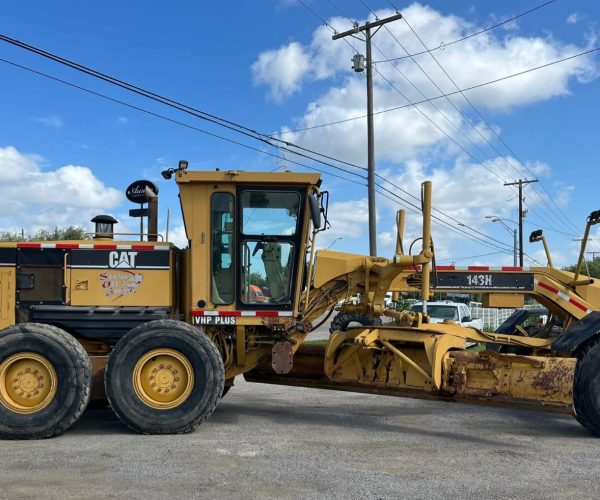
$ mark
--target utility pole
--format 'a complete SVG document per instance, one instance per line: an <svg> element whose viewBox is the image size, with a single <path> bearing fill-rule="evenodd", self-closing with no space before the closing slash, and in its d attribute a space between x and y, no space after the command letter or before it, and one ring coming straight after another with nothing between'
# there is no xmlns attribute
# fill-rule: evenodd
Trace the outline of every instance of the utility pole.
<svg viewBox="0 0 600 500"><path fill-rule="evenodd" d="M513 266L516 267L517 265L517 228L513 229ZM521 262L521 266L522 268L522 264Z"/></svg>
<svg viewBox="0 0 600 500"><path fill-rule="evenodd" d="M600 251L588 251L585 253L592 254L592 261L596 259L596 256L597 254L600 255Z"/></svg>
<svg viewBox="0 0 600 500"><path fill-rule="evenodd" d="M369 240L370 256L377 256L376 231L375 177L375 148L373 118L373 71L371 39L383 25L402 18L402 14L398 13L385 19L378 19L373 22L368 22L361 26L355 23L353 29L340 33L336 33L332 36L332 40L337 40L349 36L356 38L358 33L365 32L365 37L367 58L366 63L367 89L367 123L368 145L368 172L367 176L368 186L369 233ZM357 53L353 59L354 64L353 69L357 72L362 72L364 69L364 57ZM374 28L378 28L374 32L370 31Z"/></svg>
<svg viewBox="0 0 600 500"><path fill-rule="evenodd" d="M519 219L518 217L519 225L519 266L523 267L524 263L523 262L523 220L524 216L523 207L523 186L528 184L538 182L538 179L529 180L525 180L519 179L518 182L509 183L505 183L504 186L509 186L518 185L519 189Z"/></svg>

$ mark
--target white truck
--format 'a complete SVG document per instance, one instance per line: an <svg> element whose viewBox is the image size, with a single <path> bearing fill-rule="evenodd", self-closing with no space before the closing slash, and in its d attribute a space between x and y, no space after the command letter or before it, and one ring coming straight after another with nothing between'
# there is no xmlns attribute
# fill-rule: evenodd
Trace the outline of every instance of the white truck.
<svg viewBox="0 0 600 500"><path fill-rule="evenodd" d="M427 312L432 323L441 323L445 320L451 320L463 326L476 328L482 331L483 327L483 318L473 319L469 308L466 304L446 301L440 302L427 302ZM422 301L411 306L410 311L422 312L423 308Z"/></svg>

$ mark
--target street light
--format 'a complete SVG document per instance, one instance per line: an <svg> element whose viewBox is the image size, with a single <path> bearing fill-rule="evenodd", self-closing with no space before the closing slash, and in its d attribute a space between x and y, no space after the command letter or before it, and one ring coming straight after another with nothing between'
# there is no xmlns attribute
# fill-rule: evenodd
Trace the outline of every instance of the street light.
<svg viewBox="0 0 600 500"><path fill-rule="evenodd" d="M517 267L517 260L518 256L517 245L517 229L512 229L503 221L513 222L513 221L499 217L495 215L486 215L485 218L489 219L493 222L499 222L507 231L513 235L513 263L514 267Z"/></svg>
<svg viewBox="0 0 600 500"><path fill-rule="evenodd" d="M324 249L327 250L328 250L333 247L334 244L338 241L343 239L343 237L337 237Z"/></svg>

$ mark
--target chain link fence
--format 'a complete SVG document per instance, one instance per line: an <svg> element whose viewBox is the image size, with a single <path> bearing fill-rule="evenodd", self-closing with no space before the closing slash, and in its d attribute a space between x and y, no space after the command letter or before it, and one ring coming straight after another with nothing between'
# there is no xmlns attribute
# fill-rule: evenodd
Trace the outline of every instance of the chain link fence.
<svg viewBox="0 0 600 500"><path fill-rule="evenodd" d="M484 328L494 330L508 318L516 309L510 309L484 308L480 306L470 305L472 318L477 319L481 318L483 321Z"/></svg>

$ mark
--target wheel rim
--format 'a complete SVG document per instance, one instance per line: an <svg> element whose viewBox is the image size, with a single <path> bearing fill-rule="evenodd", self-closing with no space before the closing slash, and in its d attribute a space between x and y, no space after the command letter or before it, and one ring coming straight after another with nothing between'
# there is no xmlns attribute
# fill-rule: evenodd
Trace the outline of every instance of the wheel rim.
<svg viewBox="0 0 600 500"><path fill-rule="evenodd" d="M10 410L22 414L28 414L38 412L45 408L53 401L57 391L57 376L53 365L44 357L38 354L30 352L16 353L9 357L0 364L0 403Z"/></svg>
<svg viewBox="0 0 600 500"><path fill-rule="evenodd" d="M138 360L135 366L133 374L133 384L135 392L142 401L152 408L164 410L175 408L187 400L193 388L194 382L194 375L192 366L188 359L181 353L172 349L163 348L150 351Z"/></svg>

